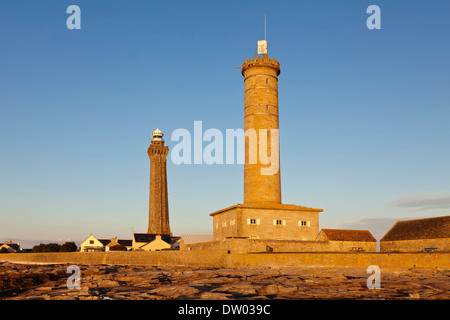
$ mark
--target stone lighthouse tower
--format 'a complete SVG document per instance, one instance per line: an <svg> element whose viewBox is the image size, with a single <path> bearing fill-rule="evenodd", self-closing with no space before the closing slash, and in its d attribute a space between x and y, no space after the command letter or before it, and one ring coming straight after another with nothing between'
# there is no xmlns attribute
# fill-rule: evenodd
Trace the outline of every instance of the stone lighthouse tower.
<svg viewBox="0 0 450 320"><path fill-rule="evenodd" d="M273 58L268 58L267 53L254 59L247 59L242 66L242 74L244 78L244 131L250 134L245 144L244 185L244 203L281 203L281 186L279 164L279 138L278 131L279 127L278 108L278 76L280 72L280 64ZM267 155L267 163L262 163ZM271 166L272 170L268 170Z"/></svg>
<svg viewBox="0 0 450 320"><path fill-rule="evenodd" d="M237 204L214 212L209 215L213 217L213 240L224 241L241 241L245 239L261 241L295 241L310 241L316 238L319 228L319 213L324 210L309 207L282 203L281 196L279 131L278 78L280 71L280 63L274 58L269 58L267 52L267 40L258 41L258 57L244 60L241 68L241 72L244 78L244 104L245 152L244 175L244 199L243 204Z"/></svg>
<svg viewBox="0 0 450 320"><path fill-rule="evenodd" d="M149 203L149 217L148 234L171 234L170 229L169 222L168 199L167 178L166 159L168 154L169 148L164 145L163 134L158 128L152 133L152 140L147 152L150 159L150 180Z"/></svg>

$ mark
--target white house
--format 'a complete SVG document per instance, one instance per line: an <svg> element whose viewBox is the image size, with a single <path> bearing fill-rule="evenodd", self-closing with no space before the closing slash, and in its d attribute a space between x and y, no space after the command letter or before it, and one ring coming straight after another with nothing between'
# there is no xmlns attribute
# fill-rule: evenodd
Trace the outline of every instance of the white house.
<svg viewBox="0 0 450 320"><path fill-rule="evenodd" d="M15 243L11 241L6 241L0 246L0 250L4 248L10 253L14 253L21 252L22 250L21 246L20 248L20 243Z"/></svg>
<svg viewBox="0 0 450 320"><path fill-rule="evenodd" d="M90 234L87 239L83 241L80 245L80 252L98 252L105 251L105 246L110 242L109 238L108 240L104 239L98 239L91 234Z"/></svg>
<svg viewBox="0 0 450 320"><path fill-rule="evenodd" d="M80 252L96 252L109 251L128 250L132 250L132 240L127 240L117 239L117 237L109 239L98 239L91 234L90 234L87 239L82 242L80 246Z"/></svg>
<svg viewBox="0 0 450 320"><path fill-rule="evenodd" d="M133 250L142 251L153 251L172 248L172 237L168 234L159 234L137 233L133 233L133 242L132 244Z"/></svg>

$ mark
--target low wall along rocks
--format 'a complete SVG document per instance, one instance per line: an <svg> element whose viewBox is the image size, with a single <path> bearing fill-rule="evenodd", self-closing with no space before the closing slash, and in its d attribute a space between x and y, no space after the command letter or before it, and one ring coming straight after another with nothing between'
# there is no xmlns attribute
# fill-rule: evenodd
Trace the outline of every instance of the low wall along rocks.
<svg viewBox="0 0 450 320"><path fill-rule="evenodd" d="M20 263L51 264L65 263L85 265L103 264L116 265L123 265L188 266L228 268L254 267L263 266L269 267L280 266L302 266L306 265L367 267L371 265L377 265L381 267L397 267L450 268L450 253L435 252L431 253L358 253L316 252L310 253L306 252L246 253L234 253L227 250L193 250L189 251L125 252L102 252L82 253L78 252L64 253L13 253L0 255L0 261L4 261Z"/></svg>

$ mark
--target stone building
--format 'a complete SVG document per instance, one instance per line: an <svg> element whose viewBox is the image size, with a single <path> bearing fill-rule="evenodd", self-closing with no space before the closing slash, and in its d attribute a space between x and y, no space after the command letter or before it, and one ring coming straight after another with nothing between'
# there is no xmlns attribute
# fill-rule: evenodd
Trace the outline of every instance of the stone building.
<svg viewBox="0 0 450 320"><path fill-rule="evenodd" d="M377 241L373 236L368 230L356 230L334 229L322 229L317 236L316 241L320 241L327 242L329 251L335 251L344 252L348 251L363 252L376 252L376 245Z"/></svg>
<svg viewBox="0 0 450 320"><path fill-rule="evenodd" d="M230 253L261 252L336 252L354 251L375 252L377 241L368 230L347 230L323 229L319 234L319 213L324 210L291 204L282 204L281 196L279 133L278 77L280 73L280 64L273 58L269 58L266 50L262 56L246 60L241 68L244 79L244 125L245 129L244 202L211 213L213 220L213 237L205 236L200 239L193 237L182 237L180 244L181 250L195 250L224 249Z"/></svg>
<svg viewBox="0 0 450 320"><path fill-rule="evenodd" d="M281 196L279 138L278 77L280 73L280 63L273 58L269 58L266 51L262 56L252 59L246 59L241 68L244 79L244 129L246 134L245 143L244 186L244 202L209 214L213 217L213 240L220 241L231 238L248 239L306 240L314 240L319 230L319 213L324 210L289 204L282 204Z"/></svg>
<svg viewBox="0 0 450 320"><path fill-rule="evenodd" d="M317 209L287 204L262 204L254 203L248 204L244 203L220 210L210 214L213 218L213 240L223 240L229 238L269 239L276 240L314 240L318 233L319 228L318 213Z"/></svg>
<svg viewBox="0 0 450 320"><path fill-rule="evenodd" d="M406 252L429 251L450 251L450 216L441 216L443 217L438 217L401 221L397 221L394 225L383 237L380 241L380 252Z"/></svg>

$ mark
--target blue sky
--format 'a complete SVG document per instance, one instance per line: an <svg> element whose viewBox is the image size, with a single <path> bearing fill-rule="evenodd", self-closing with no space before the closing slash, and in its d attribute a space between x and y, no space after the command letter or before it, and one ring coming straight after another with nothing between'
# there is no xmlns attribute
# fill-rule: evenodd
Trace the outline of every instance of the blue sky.
<svg viewBox="0 0 450 320"><path fill-rule="evenodd" d="M267 37L270 55L281 63L279 85L282 202L325 209L320 216L320 227L369 229L378 239L396 220L447 215L450 211L450 89L450 28L448 23L449 1L276 1L114 1L23 1L1 0L0 5L0 239L83 240L91 233L99 237L131 238L131 230L144 233L147 229L149 162L146 152L152 131L158 126L165 134L166 145L174 147L169 135L177 128L185 128L192 132L194 121L201 120L204 128L232 129L243 128L243 79L238 68L247 59L255 56L256 42L264 38L264 14L267 14ZM212 233L211 212L243 201L243 165L175 165L168 161L170 221L173 233ZM81 31L66 28L67 7L72 4L81 7ZM368 30L366 8L372 4L381 7L381 30Z"/></svg>

